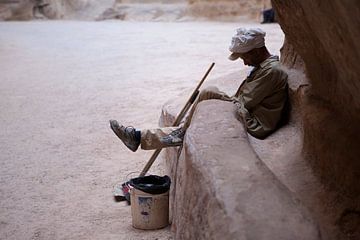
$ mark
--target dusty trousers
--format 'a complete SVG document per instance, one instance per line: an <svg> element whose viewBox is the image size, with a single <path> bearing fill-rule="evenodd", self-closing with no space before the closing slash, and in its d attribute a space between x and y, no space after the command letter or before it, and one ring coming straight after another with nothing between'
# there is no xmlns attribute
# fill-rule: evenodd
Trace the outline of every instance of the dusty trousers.
<svg viewBox="0 0 360 240"><path fill-rule="evenodd" d="M206 100L215 99L226 101L231 101L231 98L217 88L215 87L207 87L201 91L197 99L194 103L184 120L179 126L175 127L166 127L154 129L145 129L141 130L141 148L145 150L159 149L171 146L166 143L161 141L161 138L169 134L173 131L182 128L185 132L190 125L192 117L199 102Z"/></svg>

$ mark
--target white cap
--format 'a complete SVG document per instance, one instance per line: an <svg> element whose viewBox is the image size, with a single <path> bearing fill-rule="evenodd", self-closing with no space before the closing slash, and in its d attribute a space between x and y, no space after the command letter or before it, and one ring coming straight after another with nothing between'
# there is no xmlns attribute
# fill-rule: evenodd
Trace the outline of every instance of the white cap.
<svg viewBox="0 0 360 240"><path fill-rule="evenodd" d="M235 60L240 57L238 56L240 55L236 53L244 53L248 52L253 49L258 48L265 46L265 40L264 38L266 34L262 29L258 28L248 28L250 29L242 28L237 28L236 33L232 38L231 44L229 48L229 50L233 53L229 57L230 60Z"/></svg>

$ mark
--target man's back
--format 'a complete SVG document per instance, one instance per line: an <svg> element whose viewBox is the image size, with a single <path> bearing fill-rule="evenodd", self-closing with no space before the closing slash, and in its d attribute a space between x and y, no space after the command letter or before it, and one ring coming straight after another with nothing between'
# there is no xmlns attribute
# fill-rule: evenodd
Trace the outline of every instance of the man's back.
<svg viewBox="0 0 360 240"><path fill-rule="evenodd" d="M286 72L279 67L278 56L271 56L264 61L257 67L254 69L245 81L241 88L237 93L237 97L243 104L250 114L245 118L249 134L259 138L264 138L276 129L282 116L283 110L287 101L288 89Z"/></svg>

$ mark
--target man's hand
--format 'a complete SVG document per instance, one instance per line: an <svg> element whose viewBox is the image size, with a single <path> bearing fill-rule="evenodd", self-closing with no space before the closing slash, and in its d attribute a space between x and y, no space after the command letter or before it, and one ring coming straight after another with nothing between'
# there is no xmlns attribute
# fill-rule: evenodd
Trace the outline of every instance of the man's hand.
<svg viewBox="0 0 360 240"><path fill-rule="evenodd" d="M235 109L235 115L237 119L246 125L246 118L249 117L249 113L246 108L245 108L243 103L241 102L239 98L233 97L232 98L232 102L234 103Z"/></svg>

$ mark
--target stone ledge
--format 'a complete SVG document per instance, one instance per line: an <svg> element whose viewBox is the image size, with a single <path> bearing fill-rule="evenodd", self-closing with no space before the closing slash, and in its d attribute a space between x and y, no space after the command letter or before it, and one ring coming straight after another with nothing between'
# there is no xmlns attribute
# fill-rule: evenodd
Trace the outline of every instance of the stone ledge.
<svg viewBox="0 0 360 240"><path fill-rule="evenodd" d="M173 148L166 149L166 157L168 172L173 181L171 196L172 229L174 230L176 239L321 239L318 227L308 211L277 178L257 156L250 145L246 132L241 124L235 117L233 113L233 105L222 101L211 100L200 103L185 137L184 146L178 159L177 150ZM169 125L173 120L175 106L168 105L163 111L161 125Z"/></svg>

